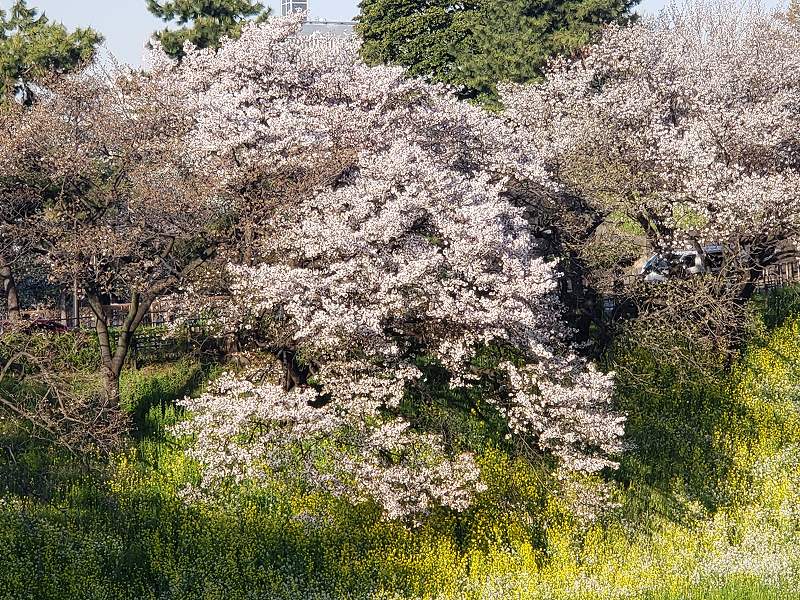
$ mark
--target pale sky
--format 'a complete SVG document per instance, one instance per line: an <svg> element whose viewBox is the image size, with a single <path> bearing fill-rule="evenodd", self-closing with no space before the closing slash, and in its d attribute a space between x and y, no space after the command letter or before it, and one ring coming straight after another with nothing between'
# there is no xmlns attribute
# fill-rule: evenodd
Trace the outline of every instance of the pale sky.
<svg viewBox="0 0 800 600"><path fill-rule="evenodd" d="M147 12L145 0L29 0L29 6L39 7L53 20L63 22L68 28L91 26L105 36L107 49L121 61L136 65L140 63L143 47L153 30L163 28L164 24ZM358 0L310 0L310 11L313 18L332 20L351 20L358 12ZM642 14L654 14L666 4L669 0L643 0L638 9ZM265 3L272 6L275 14L280 13L280 0L270 0ZM763 0L763 4L767 6L783 5L783 0ZM0 7L6 9L14 2L11 0L0 0Z"/></svg>

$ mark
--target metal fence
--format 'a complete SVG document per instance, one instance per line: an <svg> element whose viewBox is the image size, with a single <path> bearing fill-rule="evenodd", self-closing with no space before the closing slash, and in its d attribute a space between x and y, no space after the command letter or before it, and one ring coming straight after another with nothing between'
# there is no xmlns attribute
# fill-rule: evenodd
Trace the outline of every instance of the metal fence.
<svg viewBox="0 0 800 600"><path fill-rule="evenodd" d="M61 325L69 329L85 328L94 329L96 325L96 316L89 306L81 306L77 317L71 314L65 314L62 310L45 308L22 310L21 315L23 320L31 322L47 322ZM114 304L103 307L109 327L121 327L127 317L130 304ZM151 326L169 325L175 322L175 315L169 311L156 307L148 312L142 321L142 325ZM0 322L8 319L5 307L0 306Z"/></svg>
<svg viewBox="0 0 800 600"><path fill-rule="evenodd" d="M173 313L160 309L148 312L131 343L128 360L132 365L137 366L178 359L189 354L221 354L230 346L229 339L213 334L205 319L197 318L182 319L178 324ZM26 328L31 331L55 332L81 331L93 336L97 318L89 307L82 307L79 319L64 316L60 311L44 310L21 311ZM129 306L120 304L105 307L106 317L109 325L112 342L115 345L119 329L127 315ZM4 310L0 309L0 333L8 325L7 316Z"/></svg>
<svg viewBox="0 0 800 600"><path fill-rule="evenodd" d="M200 318L182 319L180 328L176 328L176 315L155 304L145 317L141 328L137 331L131 354L133 360L141 362L178 358L184 354L199 351L220 352L229 346L229 340L217 338ZM96 317L89 307L83 306L80 310L78 320L57 310L22 310L22 316L26 321L51 330L58 326L71 330L79 329L94 329ZM800 258L769 266L756 282L756 290L768 292L800 284ZM104 307L108 323L112 330L122 325L128 313L129 304L114 304ZM603 298L603 314L608 318L615 313L619 298L612 293ZM626 287L636 280L640 280L642 276L630 274L621 284ZM5 307L0 306L0 331L7 318Z"/></svg>
<svg viewBox="0 0 800 600"><path fill-rule="evenodd" d="M784 288L800 283L800 259L788 261L768 267L757 283L757 289L762 290L768 290Z"/></svg>

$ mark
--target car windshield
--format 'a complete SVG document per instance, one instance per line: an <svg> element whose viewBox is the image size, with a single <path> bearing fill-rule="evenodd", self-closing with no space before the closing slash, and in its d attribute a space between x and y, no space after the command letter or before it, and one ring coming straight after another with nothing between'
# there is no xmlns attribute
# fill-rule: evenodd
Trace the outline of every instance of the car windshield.
<svg viewBox="0 0 800 600"><path fill-rule="evenodd" d="M646 272L656 272L668 270L669 266L668 261L664 257L659 255L655 255L648 260L645 265L643 269Z"/></svg>

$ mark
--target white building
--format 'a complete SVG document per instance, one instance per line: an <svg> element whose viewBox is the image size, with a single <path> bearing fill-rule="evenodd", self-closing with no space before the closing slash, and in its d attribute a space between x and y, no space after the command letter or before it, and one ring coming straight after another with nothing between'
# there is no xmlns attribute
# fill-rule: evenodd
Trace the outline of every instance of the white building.
<svg viewBox="0 0 800 600"><path fill-rule="evenodd" d="M302 28L301 33L305 35L309 35L317 33L332 35L338 37L346 37L354 34L354 30L355 22L317 21L307 21Z"/></svg>
<svg viewBox="0 0 800 600"><path fill-rule="evenodd" d="M304 12L309 10L309 4L308 0L281 0L281 14L284 16L292 12Z"/></svg>

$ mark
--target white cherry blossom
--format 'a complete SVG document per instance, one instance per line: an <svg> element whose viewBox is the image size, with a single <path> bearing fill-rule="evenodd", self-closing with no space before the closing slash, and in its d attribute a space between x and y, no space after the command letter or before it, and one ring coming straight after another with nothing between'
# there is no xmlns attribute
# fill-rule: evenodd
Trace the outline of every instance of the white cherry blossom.
<svg viewBox="0 0 800 600"><path fill-rule="evenodd" d="M410 393L428 384L419 359L428 358L442 369L454 391L483 385L495 411L508 419L508 432L553 455L569 468L593 471L615 465L610 457L621 450L622 418L609 407L611 380L571 351L556 294L557 265L540 256L522 209L511 204L507 192L509 177L548 185L541 162L502 121L450 96L446 89L407 78L401 69L362 65L353 41L298 36L299 19L291 17L247 27L238 41L226 41L217 52L189 50L180 66L153 59L157 74L174 79L197 107L191 144L195 162L220 179L219 200L242 225L253 245L246 259L231 250L226 269L233 299L224 316L224 323L269 333L266 345L298 372L258 379L246 375L225 377L208 393L186 404L193 416L179 430L197 437L191 453L205 468L204 489L210 489L222 480L265 477L287 471L322 489L356 500L375 499L390 518L423 514L436 504L462 511L482 486L474 457L421 427L404 405ZM477 356L489 346L505 348L518 358L485 372L476 367Z"/></svg>

